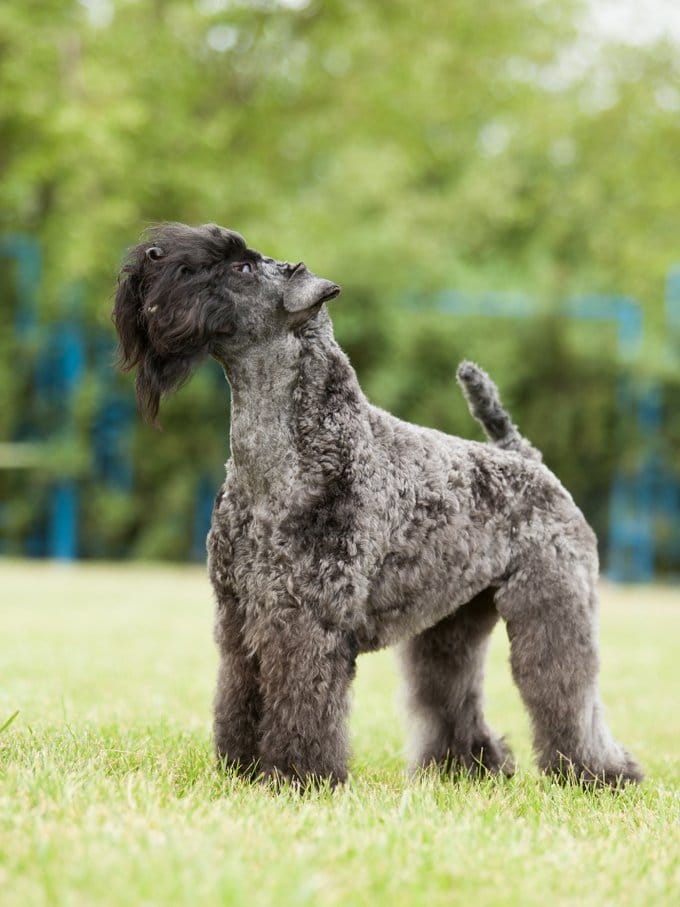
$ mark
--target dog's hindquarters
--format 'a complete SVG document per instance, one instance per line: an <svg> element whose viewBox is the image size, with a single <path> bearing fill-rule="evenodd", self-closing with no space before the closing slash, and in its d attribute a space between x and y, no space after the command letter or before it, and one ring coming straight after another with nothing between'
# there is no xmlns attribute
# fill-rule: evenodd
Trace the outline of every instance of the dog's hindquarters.
<svg viewBox="0 0 680 907"><path fill-rule="evenodd" d="M594 537L583 519L582 527L592 538L591 545L581 537L572 549L569 534L563 526L561 539L549 550L537 548L499 589L495 600L499 612L506 622L511 649L511 664L513 676L532 719L535 751L541 770L558 777L590 784L614 784L642 780L642 772L631 755L614 739L606 724L598 689L599 662L597 636L597 559Z"/></svg>

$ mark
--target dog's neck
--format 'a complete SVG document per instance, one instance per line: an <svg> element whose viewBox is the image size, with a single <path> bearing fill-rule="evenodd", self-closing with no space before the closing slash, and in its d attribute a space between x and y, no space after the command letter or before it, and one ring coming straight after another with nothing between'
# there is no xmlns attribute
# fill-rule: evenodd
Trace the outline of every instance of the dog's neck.
<svg viewBox="0 0 680 907"><path fill-rule="evenodd" d="M327 407L311 405L314 399L333 397L336 413L345 406L358 409L364 400L353 369L334 339L328 318L316 321L297 333L262 344L239 362L224 367L232 392L231 415L231 451L236 480L257 497L285 497L294 482L318 474L321 462L326 472L333 469L333 458L338 448L337 430L309 414L327 413Z"/></svg>

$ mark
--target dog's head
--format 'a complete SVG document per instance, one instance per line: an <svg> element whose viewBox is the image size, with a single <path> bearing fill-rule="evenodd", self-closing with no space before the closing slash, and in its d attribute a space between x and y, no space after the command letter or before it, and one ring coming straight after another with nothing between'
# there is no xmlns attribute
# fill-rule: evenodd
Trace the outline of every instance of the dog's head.
<svg viewBox="0 0 680 907"><path fill-rule="evenodd" d="M155 421L161 397L179 387L203 358L212 355L228 368L261 341L293 331L318 313L324 302L338 295L341 287L310 272L302 262L295 265L271 259L248 247L239 234L213 224L194 228L178 223L161 225L148 231L143 242L131 250L121 270L113 314L114 323L118 333L121 365L127 371L137 366L136 390L140 409L147 418Z"/></svg>

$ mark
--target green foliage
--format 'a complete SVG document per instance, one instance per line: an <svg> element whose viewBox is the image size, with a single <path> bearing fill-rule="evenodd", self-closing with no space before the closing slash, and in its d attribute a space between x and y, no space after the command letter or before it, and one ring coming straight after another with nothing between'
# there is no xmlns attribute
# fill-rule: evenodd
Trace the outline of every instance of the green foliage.
<svg viewBox="0 0 680 907"><path fill-rule="evenodd" d="M578 338L554 318L523 325L404 311L406 296L442 290L524 290L553 301L577 291L624 293L642 301L648 327L642 373L661 373L665 343L663 292L665 274L677 256L680 137L677 48L669 41L650 48L609 47L590 55L579 25L579 0L499 0L414 3L410 0L265 0L255 3L226 0L13 0L0 7L0 233L18 231L38 237L46 255L40 315L46 324L60 315L65 288L79 281L85 295L81 316L86 326L108 329L115 274L123 251L147 224L156 220L217 221L240 229L252 244L280 257L298 257L344 285L345 295L335 305L340 340L347 346L373 399L405 417L468 435L472 430L452 381L456 359L473 355L497 378L518 420L602 531L607 482L622 450L637 456L629 427L615 424L614 389L620 368L605 330ZM225 395L209 374L201 374L163 410L164 435L140 427L135 442L135 497L126 503L117 492L101 488L85 455L99 391L92 372L78 400L76 447L65 459L87 490L83 553L100 556L131 549L144 556L180 557L189 551L195 478L201 470L219 480L215 464L226 458ZM20 350L4 334L0 344L0 430L10 439L25 410L34 349ZM3 323L12 321L11 274L0 286ZM13 498L6 516L16 540L25 504ZM677 357L664 373L670 394L678 387ZM680 432L678 409L670 414L669 439ZM49 457L55 468L64 464L63 445Z"/></svg>

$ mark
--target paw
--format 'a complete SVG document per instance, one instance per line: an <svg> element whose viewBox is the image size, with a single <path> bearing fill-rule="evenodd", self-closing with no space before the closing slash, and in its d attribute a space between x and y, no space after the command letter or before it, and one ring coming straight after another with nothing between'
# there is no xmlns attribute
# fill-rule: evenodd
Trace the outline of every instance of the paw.
<svg viewBox="0 0 680 907"><path fill-rule="evenodd" d="M218 746L216 752L218 767L221 771L238 776L247 780L255 780L260 773L259 759L249 754L236 755L234 750L227 752L222 748Z"/></svg>
<svg viewBox="0 0 680 907"><path fill-rule="evenodd" d="M462 746L458 745L443 749L436 753L428 752L417 761L421 767L437 766L443 773L453 777L467 776L477 778L491 775L514 776L515 764L512 752L503 738L485 737Z"/></svg>
<svg viewBox="0 0 680 907"><path fill-rule="evenodd" d="M452 767L452 774L465 774L475 777L483 777L487 775L502 775L506 777L512 777L515 772L515 764L512 752L503 738L496 738L488 737L473 743L470 747L469 751L457 757L457 762Z"/></svg>
<svg viewBox="0 0 680 907"><path fill-rule="evenodd" d="M286 789L299 793L304 793L327 789L333 790L340 785L345 783L347 779L346 773L341 775L337 772L319 772L309 771L293 768L265 767L259 773L257 778L276 792Z"/></svg>
<svg viewBox="0 0 680 907"><path fill-rule="evenodd" d="M622 759L618 762L603 766L588 765L580 761L573 761L561 755L544 768L544 772L559 783L576 785L585 789L606 788L616 789L632 783L637 784L641 783L644 777L642 770L630 753L623 751Z"/></svg>

